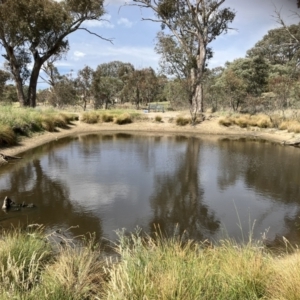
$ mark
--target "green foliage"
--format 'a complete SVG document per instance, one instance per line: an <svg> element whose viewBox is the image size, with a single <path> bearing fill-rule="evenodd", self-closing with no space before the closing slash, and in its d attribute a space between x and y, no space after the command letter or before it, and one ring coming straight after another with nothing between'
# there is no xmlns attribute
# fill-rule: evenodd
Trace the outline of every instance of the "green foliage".
<svg viewBox="0 0 300 300"><path fill-rule="evenodd" d="M282 27L270 30L268 32L261 40L256 43L254 47L247 51L247 56L252 58L257 56L261 56L265 58L271 65L285 65L289 63L293 63L294 65L298 65L300 60L300 49L298 44L291 42L291 33L296 39L300 40L300 29L299 24L293 24L286 28Z"/></svg>
<svg viewBox="0 0 300 300"><path fill-rule="evenodd" d="M188 89L188 85L186 81L182 80L169 80L165 85L163 91L163 97L170 103L170 107L174 110L179 110L186 109L189 107L189 103L190 95Z"/></svg>
<svg viewBox="0 0 300 300"><path fill-rule="evenodd" d="M35 0L31 1L23 0L3 1L0 7L0 43L6 53L4 56L9 64L10 70L15 80L18 91L19 100L22 105L29 105L34 107L36 104L36 87L41 67L49 58L54 57L58 58L69 49L69 44L67 39L68 35L84 27L80 26L87 20L99 20L104 13L103 0L65 0L61 1L41 0ZM22 90L22 85L30 77L30 87L26 98ZM30 62L34 63L31 71L27 67Z"/></svg>
<svg viewBox="0 0 300 300"><path fill-rule="evenodd" d="M235 12L227 7L222 7L223 0L216 1L206 0L193 3L183 0L174 1L166 0L155 1L141 0L135 0L136 5L152 9L158 18L154 21L160 21L162 29L167 26L172 35L159 34L156 50L159 54L163 54L161 63L164 69L169 73L176 74L176 76L186 81L191 96L187 99L191 101L193 113L203 112L203 90L202 83L207 61L211 58L213 53L209 45L214 40L220 35L227 32L230 24L233 20L235 16Z"/></svg>

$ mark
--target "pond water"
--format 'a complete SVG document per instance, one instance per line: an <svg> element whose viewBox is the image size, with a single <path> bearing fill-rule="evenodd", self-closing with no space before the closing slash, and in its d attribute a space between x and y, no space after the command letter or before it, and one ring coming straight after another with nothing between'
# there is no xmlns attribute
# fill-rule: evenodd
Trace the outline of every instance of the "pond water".
<svg viewBox="0 0 300 300"><path fill-rule="evenodd" d="M105 134L81 135L65 138L42 146L22 154L23 159L11 163L0 168L0 200L9 195L16 203L35 203L36 209L24 208L18 211L0 211L0 226L37 223L46 225L50 230L69 229L69 234L76 235L95 232L98 239L116 240L116 229L124 228L131 232L138 226L151 234L158 225L164 234L184 233L189 237L199 240L207 239L218 240L226 234L237 239L247 238L251 229L255 238L261 238L265 235L270 244L276 243L283 235L293 243L300 243L300 149L256 141L234 140L217 137L200 137L163 135L159 136L118 133Z"/></svg>

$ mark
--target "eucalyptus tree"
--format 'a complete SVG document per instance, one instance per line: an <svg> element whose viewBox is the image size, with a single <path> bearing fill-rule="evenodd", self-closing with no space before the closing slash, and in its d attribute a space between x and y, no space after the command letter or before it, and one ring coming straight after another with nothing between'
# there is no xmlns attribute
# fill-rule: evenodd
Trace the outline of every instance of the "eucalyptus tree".
<svg viewBox="0 0 300 300"><path fill-rule="evenodd" d="M237 59L232 62L227 62L225 70L221 74L216 81L216 87L222 87L225 93L224 97L228 98L230 106L234 111L240 108L241 104L245 103L245 99L251 99L259 97L262 93L267 91L268 86L269 70L270 70L268 62L261 56L257 56L252 58L241 58ZM246 103L247 105L252 105L252 103Z"/></svg>
<svg viewBox="0 0 300 300"><path fill-rule="evenodd" d="M300 62L300 43L295 43L292 39L289 33L290 33L296 38L300 40L300 28L299 24L294 24L287 27L282 27L270 30L268 32L261 40L256 43L254 47L247 51L247 57L263 56L269 63L273 65L278 64L282 65L289 64L293 64L296 66L298 66Z"/></svg>
<svg viewBox="0 0 300 300"><path fill-rule="evenodd" d="M88 101L91 99L92 93L92 87L93 73L94 73L93 69L88 66L85 66L84 68L78 71L77 77L75 81L77 92L79 95L78 100L79 98L79 105L82 106L82 107L85 112L87 105Z"/></svg>
<svg viewBox="0 0 300 300"><path fill-rule="evenodd" d="M86 28L84 22L88 20L100 20L104 13L103 0L63 0L59 1L49 0L0 0L0 44L6 53L2 54L8 63L16 85L19 100L21 105L34 107L36 104L36 96L37 82L42 65L52 56L61 54L69 50L68 36L74 32L79 30L83 30L98 37L102 37ZM29 87L27 95L24 94L22 87L24 83L22 71L29 72ZM30 62L33 66L30 71L27 67Z"/></svg>
<svg viewBox="0 0 300 300"><path fill-rule="evenodd" d="M156 16L144 19L162 23L162 29L168 28L171 34L179 43L187 58L187 62L194 61L196 62L189 67L189 82L191 93L191 97L192 113L203 112L203 84L202 80L205 69L209 51L209 44L218 36L228 31L229 25L233 20L235 16L235 12L229 8L225 8L221 7L225 0L134 0L134 5L144 8L150 8Z"/></svg>
<svg viewBox="0 0 300 300"><path fill-rule="evenodd" d="M5 85L5 84L10 78L10 74L7 72L0 69L0 99L1 101L1 97L2 97Z"/></svg>
<svg viewBox="0 0 300 300"><path fill-rule="evenodd" d="M124 86L123 94L125 94L131 101L135 103L137 110L140 106L142 104L146 106L151 102L155 100L158 94L161 90L161 83L154 70L151 67L135 70L129 74L126 86Z"/></svg>

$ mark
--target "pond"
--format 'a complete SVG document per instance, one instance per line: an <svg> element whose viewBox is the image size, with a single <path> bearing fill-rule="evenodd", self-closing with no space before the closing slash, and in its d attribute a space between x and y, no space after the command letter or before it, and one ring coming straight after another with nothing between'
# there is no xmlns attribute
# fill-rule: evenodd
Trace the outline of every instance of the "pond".
<svg viewBox="0 0 300 300"><path fill-rule="evenodd" d="M217 240L227 235L239 240L248 238L249 231L253 232L254 239L265 237L269 244L275 244L284 236L293 243L298 243L300 235L300 149L273 144L267 142L204 136L203 137L187 136L115 133L80 135L66 138L44 145L22 154L23 159L11 163L0 168L0 200L9 195L16 203L34 203L36 208L23 208L18 211L0 211L0 226L37 223L46 225L49 230L68 230L68 234L75 235L95 232L98 239L114 241L116 237L116 230L124 228L130 232L138 226L150 234L154 232L158 225L162 232L169 235L185 233L188 238Z"/></svg>

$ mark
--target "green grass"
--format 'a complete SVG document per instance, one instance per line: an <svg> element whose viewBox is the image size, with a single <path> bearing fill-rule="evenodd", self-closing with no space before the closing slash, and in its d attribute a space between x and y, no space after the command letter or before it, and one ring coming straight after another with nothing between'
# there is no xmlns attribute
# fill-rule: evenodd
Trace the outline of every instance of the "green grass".
<svg viewBox="0 0 300 300"><path fill-rule="evenodd" d="M68 113L63 113L56 111L52 109L44 110L35 109L31 108L22 108L10 106L0 106L0 146L8 146L15 145L18 140L18 136L29 136L36 132L48 131L52 132L56 130L56 128L66 128L70 123L78 118L76 115Z"/></svg>
<svg viewBox="0 0 300 300"><path fill-rule="evenodd" d="M153 237L142 235L139 229L134 233L129 235L122 231L118 233L120 240L114 245L119 258L109 260L103 256L93 237L74 241L64 239L63 245L58 243L57 233L46 234L42 227L29 230L14 229L1 232L0 247L0 299L75 299L123 299L179 299L193 300L198 299L283 299L288 300L299 299L300 288L298 283L300 279L300 254L297 248L289 247L288 251L275 255L268 251L263 244L250 239L243 244L238 243L228 238L220 241L216 245L208 242L197 242L177 236L167 238L158 232Z"/></svg>

